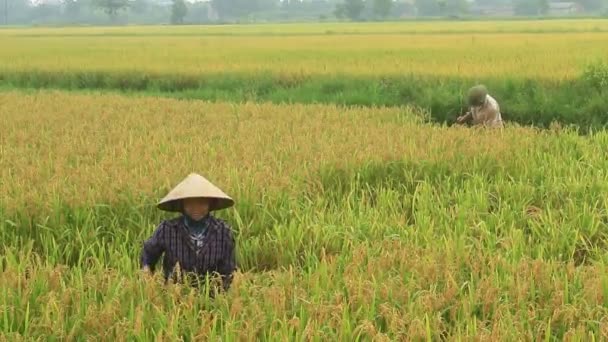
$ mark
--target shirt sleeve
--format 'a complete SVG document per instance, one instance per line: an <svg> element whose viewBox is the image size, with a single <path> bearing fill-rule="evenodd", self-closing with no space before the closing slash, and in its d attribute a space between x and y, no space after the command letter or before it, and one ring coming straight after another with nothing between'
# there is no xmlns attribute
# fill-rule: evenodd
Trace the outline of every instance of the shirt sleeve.
<svg viewBox="0 0 608 342"><path fill-rule="evenodd" d="M165 250L164 236L165 226L164 222L157 227L152 236L143 243L143 248L141 254L141 264L142 268L147 266L153 271L157 262Z"/></svg>
<svg viewBox="0 0 608 342"><path fill-rule="evenodd" d="M233 235L230 229L230 227L226 227L228 237L225 249L224 250L222 261L218 270L218 272L221 276L223 284L223 288L226 292L230 288L233 278L233 274L237 267L235 253L235 240Z"/></svg>

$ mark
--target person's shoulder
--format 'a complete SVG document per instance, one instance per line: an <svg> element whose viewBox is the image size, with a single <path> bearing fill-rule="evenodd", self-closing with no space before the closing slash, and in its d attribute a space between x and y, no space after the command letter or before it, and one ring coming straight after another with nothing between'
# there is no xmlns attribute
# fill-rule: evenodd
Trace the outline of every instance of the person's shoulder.
<svg viewBox="0 0 608 342"><path fill-rule="evenodd" d="M498 110L499 109L499 105L496 99L490 95L489 94L487 95L489 106L490 108Z"/></svg>
<svg viewBox="0 0 608 342"><path fill-rule="evenodd" d="M209 217L212 224L217 228L223 230L231 230L231 225L225 220L221 218L219 218L215 216L211 216Z"/></svg>
<svg viewBox="0 0 608 342"><path fill-rule="evenodd" d="M157 226L157 230L164 230L169 229L178 225L181 221L180 217L178 217L174 218L161 220L159 224Z"/></svg>
<svg viewBox="0 0 608 342"><path fill-rule="evenodd" d="M218 231L222 234L231 238L233 237L233 233L231 225L225 220L214 216L210 216L210 220L211 222Z"/></svg>
<svg viewBox="0 0 608 342"><path fill-rule="evenodd" d="M487 97L490 103L492 104L496 104L498 103L496 99L497 98L495 98L492 96L488 94Z"/></svg>

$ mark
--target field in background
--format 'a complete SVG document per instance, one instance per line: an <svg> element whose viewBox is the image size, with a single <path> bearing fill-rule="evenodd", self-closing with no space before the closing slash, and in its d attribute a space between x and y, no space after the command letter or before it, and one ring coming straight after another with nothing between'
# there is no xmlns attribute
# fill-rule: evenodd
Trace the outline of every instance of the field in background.
<svg viewBox="0 0 608 342"><path fill-rule="evenodd" d="M467 21L421 21L350 23L299 23L227 25L190 26L143 26L55 28L2 29L3 35L26 36L43 36L112 35L120 36L137 35L224 35L228 36L239 35L252 35L343 34L373 33L377 34L398 33L410 34L423 33L503 33L507 32L532 33L573 32L608 32L608 22L603 19L562 19L540 20L510 20L483 21L479 20Z"/></svg>
<svg viewBox="0 0 608 342"><path fill-rule="evenodd" d="M43 92L27 94L12 92L1 94L2 109L0 176L2 182L0 236L3 243L0 307L4 310L1 334L6 338L47 336L117 338L164 336L173 339L180 335L241 339L321 337L332 340L351 340L356 337L388 339L456 337L509 338L606 336L608 292L606 238L608 175L605 154L608 138L606 132L584 137L563 130L542 131L509 126L503 133L423 125L423 117L408 109L344 109L330 105L213 104L196 101ZM165 215L153 208L156 201L174 184L192 170L202 172L238 200L235 208L219 214L231 222L238 236L238 255L241 271L231 293L214 301L180 288L164 289L139 277L137 260L142 241Z"/></svg>
<svg viewBox="0 0 608 342"><path fill-rule="evenodd" d="M218 73L264 73L297 75L302 77L340 74L374 76L406 75L410 74L485 78L496 77L537 78L555 80L576 78L587 64L604 58L608 53L608 25L605 20L580 20L582 21L540 22L532 24L526 22L416 23L351 25L347 24L241 26L227 27L79 28L57 29L0 30L0 45L12 47L0 50L0 74L23 71L84 72L138 72L154 74L182 74L186 77L211 75Z"/></svg>
<svg viewBox="0 0 608 342"><path fill-rule="evenodd" d="M504 119L522 124L547 127L554 121L575 125L584 130L602 128L608 124L607 101L608 66L604 59L608 54L608 25L603 20L561 20L530 22L433 22L411 23L273 25L186 27L62 28L10 30L0 30L0 45L8 48L0 50L0 89L25 89L102 90L228 102L320 103L371 107L413 105L428 111L435 122L452 123L457 116L465 111L464 94L471 85L482 82L489 87L493 96L499 100Z"/></svg>
<svg viewBox="0 0 608 342"><path fill-rule="evenodd" d="M585 67L607 55L608 23L600 20L553 20L549 21L218 26L214 27L145 27L0 30L0 94L0 340L62 339L177 340L181 335L198 340L455 340L608 340L608 158L608 132L599 129L608 124L608 66ZM174 185L192 171L204 174L237 200L235 208L217 213L234 227L240 271L229 294L213 299L177 286L164 287L138 273L141 245L161 220L170 216L153 206ZM452 121L464 109L463 96L468 86L483 80L498 100L508 127L499 132L435 124ZM584 136L566 124L587 128Z"/></svg>

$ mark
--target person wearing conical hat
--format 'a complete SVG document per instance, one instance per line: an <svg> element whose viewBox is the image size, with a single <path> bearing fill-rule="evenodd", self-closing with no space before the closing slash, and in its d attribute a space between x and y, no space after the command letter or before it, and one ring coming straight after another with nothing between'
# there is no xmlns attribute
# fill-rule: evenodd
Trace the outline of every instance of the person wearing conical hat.
<svg viewBox="0 0 608 342"><path fill-rule="evenodd" d="M457 123L462 124L470 120L471 120L472 125L477 125L496 128L500 128L503 127L503 122L500 111L500 108L497 101L493 97L489 95L488 91L484 85L477 85L469 89L468 94L468 99L469 111L464 115L457 118Z"/></svg>
<svg viewBox="0 0 608 342"><path fill-rule="evenodd" d="M211 215L212 211L225 209L234 205L234 200L201 175L192 173L167 194L157 205L158 209L171 212L177 212L182 214L173 219L162 221L157 227L150 238L144 242L141 254L141 263L144 271L153 272L160 257L164 254L163 268L165 280L174 275L175 266L179 265L180 272L184 274L195 275L195 279L215 274L221 276L224 291L231 286L233 272L236 270L235 251L235 241L230 226L225 221Z"/></svg>

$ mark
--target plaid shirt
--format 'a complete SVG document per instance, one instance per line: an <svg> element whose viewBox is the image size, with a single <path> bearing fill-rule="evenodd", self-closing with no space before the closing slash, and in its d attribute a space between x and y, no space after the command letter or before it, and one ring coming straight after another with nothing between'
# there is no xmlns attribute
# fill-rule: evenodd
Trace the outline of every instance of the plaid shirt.
<svg viewBox="0 0 608 342"><path fill-rule="evenodd" d="M185 274L204 276L217 272L222 278L224 291L228 289L232 281L232 274L236 270L235 251L235 241L229 225L222 220L209 215L209 223L202 247L197 247L191 238L189 230L185 224L183 217L167 220L160 223L150 238L144 242L141 257L141 266L148 266L153 272L157 262L164 252L163 269L166 281L173 274L174 268L178 262L180 270Z"/></svg>

